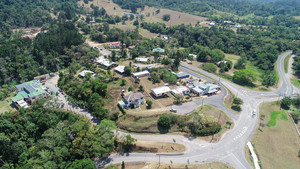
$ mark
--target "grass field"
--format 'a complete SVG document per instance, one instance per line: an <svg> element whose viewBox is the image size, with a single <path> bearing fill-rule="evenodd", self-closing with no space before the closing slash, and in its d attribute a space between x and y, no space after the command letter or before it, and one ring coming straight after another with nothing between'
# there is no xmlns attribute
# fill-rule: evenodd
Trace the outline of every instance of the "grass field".
<svg viewBox="0 0 300 169"><path fill-rule="evenodd" d="M276 126L276 122L279 120L288 120L288 118L285 111L281 110L283 111L275 111L271 112L270 120L268 121L267 126L271 127Z"/></svg>
<svg viewBox="0 0 300 169"><path fill-rule="evenodd" d="M288 71L289 60L291 56L292 55L287 55L289 56L285 57L284 62L284 70L286 74Z"/></svg>
<svg viewBox="0 0 300 169"><path fill-rule="evenodd" d="M8 98L2 101L0 101L0 114L6 112L16 110L10 106L11 103L10 98Z"/></svg>
<svg viewBox="0 0 300 169"><path fill-rule="evenodd" d="M298 77L292 76L290 80L292 84L296 87L300 89L300 79L296 78Z"/></svg>
<svg viewBox="0 0 300 169"><path fill-rule="evenodd" d="M180 164L176 163L172 164L168 163L159 163L161 164L154 162L132 162L130 163L125 163L125 168L132 169L164 169L168 168L181 169L234 169L233 167L228 164L223 163L219 162L215 162L199 164ZM117 164L118 167L121 168L121 164Z"/></svg>
<svg viewBox="0 0 300 169"><path fill-rule="evenodd" d="M298 151L300 150L300 142L295 128L290 118L287 120L282 120L278 119L278 115L283 114L283 113L277 114L276 125L271 127L266 126L264 127L258 127L255 134L251 140L255 147L261 162L262 168L282 169L283 168L298 168L300 167L298 155ZM279 104L275 102L271 102L269 103L265 103L260 106L260 115L265 115L265 118L260 117L258 125L261 123L265 124L274 118L275 113L271 113L277 111L281 112Z"/></svg>

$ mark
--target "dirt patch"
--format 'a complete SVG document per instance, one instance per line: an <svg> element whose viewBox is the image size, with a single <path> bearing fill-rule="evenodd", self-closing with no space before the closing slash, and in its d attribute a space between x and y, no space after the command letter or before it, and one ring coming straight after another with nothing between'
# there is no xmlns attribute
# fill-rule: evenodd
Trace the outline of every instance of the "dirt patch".
<svg viewBox="0 0 300 169"><path fill-rule="evenodd" d="M93 4L94 6L98 6L101 10L102 6L106 11L108 15L116 15L123 16L123 12L129 10L124 10L122 9L116 4L111 0L97 0L89 1L89 3L87 4L84 3L83 0L81 0L78 2L82 7L82 5L90 9L91 11L90 5Z"/></svg>
<svg viewBox="0 0 300 169"><path fill-rule="evenodd" d="M132 151L137 152L143 153L147 152L162 153L177 153L184 152L186 147L181 144L176 143L160 142L141 141L137 141L134 146L134 150Z"/></svg>

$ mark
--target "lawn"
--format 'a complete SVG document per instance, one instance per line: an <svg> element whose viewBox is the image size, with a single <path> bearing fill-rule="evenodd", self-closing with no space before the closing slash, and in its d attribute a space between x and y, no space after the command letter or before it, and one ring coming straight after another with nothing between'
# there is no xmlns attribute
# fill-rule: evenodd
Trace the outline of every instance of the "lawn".
<svg viewBox="0 0 300 169"><path fill-rule="evenodd" d="M292 76L290 80L292 84L296 87L300 89L300 79L296 78L298 77Z"/></svg>
<svg viewBox="0 0 300 169"><path fill-rule="evenodd" d="M295 128L290 118L287 118L286 113L283 118L288 120L281 120L280 118L282 117L283 111L281 111L278 103L274 102L268 102L270 103L265 103L260 106L260 115L265 115L265 118L260 117L260 118L256 132L251 141L253 143L261 162L262 168L279 168L277 169L286 168L299 168L299 163L298 152L300 149L300 141ZM259 127L259 123L265 124L271 120L276 118L276 125L271 127L267 125L263 127ZM272 113L274 112L280 112L280 113ZM275 118L276 114L278 116Z"/></svg>
<svg viewBox="0 0 300 169"><path fill-rule="evenodd" d="M267 126L272 127L276 126L276 122L279 120L288 120L288 118L285 111L281 110L282 111L275 111L271 112L271 116L269 122L268 120Z"/></svg>
<svg viewBox="0 0 300 169"><path fill-rule="evenodd" d="M284 62L284 70L286 74L288 71L289 60L291 56L292 55L287 55L289 56L285 57Z"/></svg>
<svg viewBox="0 0 300 169"><path fill-rule="evenodd" d="M168 163L144 162L131 162L129 163L125 163L125 168L136 169L144 168L151 169L164 169L169 168L186 169L184 168L193 169L234 169L233 167L228 164L223 163L219 162L214 162L199 164L183 164L174 163L172 164ZM120 168L121 166L121 164L116 165Z"/></svg>
<svg viewBox="0 0 300 169"><path fill-rule="evenodd" d="M0 101L0 114L4 113L4 112L16 110L10 106L11 102L11 99L10 101L11 98L8 98L2 101Z"/></svg>

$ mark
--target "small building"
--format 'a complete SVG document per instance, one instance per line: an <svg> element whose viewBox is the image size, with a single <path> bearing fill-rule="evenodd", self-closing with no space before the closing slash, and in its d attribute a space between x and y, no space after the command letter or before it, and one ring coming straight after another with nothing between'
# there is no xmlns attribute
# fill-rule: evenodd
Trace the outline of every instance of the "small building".
<svg viewBox="0 0 300 169"><path fill-rule="evenodd" d="M88 70L84 70L78 74L79 76L84 77L85 77L87 73L90 73L92 76L93 78L95 75L96 74L92 71Z"/></svg>
<svg viewBox="0 0 300 169"><path fill-rule="evenodd" d="M166 51L164 49L160 48L155 48L151 51L154 53L156 52L160 53L164 53Z"/></svg>
<svg viewBox="0 0 300 169"><path fill-rule="evenodd" d="M150 71L151 68L155 68L160 67L156 64L134 64L133 67L139 68L141 70L146 70Z"/></svg>
<svg viewBox="0 0 300 169"><path fill-rule="evenodd" d="M194 59L192 60L197 60L197 55L193 54L189 54L189 56L190 56Z"/></svg>
<svg viewBox="0 0 300 169"><path fill-rule="evenodd" d="M130 46L128 47L129 51L130 49L134 49L136 47L134 46Z"/></svg>
<svg viewBox="0 0 300 169"><path fill-rule="evenodd" d="M109 45L109 48L117 49L121 48L122 45L119 43L113 43Z"/></svg>
<svg viewBox="0 0 300 169"><path fill-rule="evenodd" d="M118 66L115 68L114 67L114 71L119 72L117 73L123 74L125 70L125 66L120 65Z"/></svg>
<svg viewBox="0 0 300 169"><path fill-rule="evenodd" d="M167 41L169 40L168 36L163 36L162 40Z"/></svg>
<svg viewBox="0 0 300 169"><path fill-rule="evenodd" d="M203 82L198 82L200 83L193 83L194 86L199 88L200 89L204 91L207 91L208 90L208 86Z"/></svg>
<svg viewBox="0 0 300 169"><path fill-rule="evenodd" d="M140 105L144 104L144 95L142 93L138 92L139 93L132 93L124 96L122 101L118 101L120 102L118 103L120 107L125 108L126 108L126 109L131 107L136 108L140 107Z"/></svg>
<svg viewBox="0 0 300 169"><path fill-rule="evenodd" d="M145 63L149 61L149 58L136 58L135 60L136 62Z"/></svg>
<svg viewBox="0 0 300 169"><path fill-rule="evenodd" d="M171 89L171 94L175 95L173 96L180 95L181 94L186 95L190 94L190 89L188 87L184 86L179 86L175 87L172 91Z"/></svg>
<svg viewBox="0 0 300 169"><path fill-rule="evenodd" d="M184 72L176 74L177 78L180 79L189 78L190 76L188 73Z"/></svg>
<svg viewBox="0 0 300 169"><path fill-rule="evenodd" d="M206 84L209 88L209 90L220 90L220 86L219 86L215 84Z"/></svg>
<svg viewBox="0 0 300 169"><path fill-rule="evenodd" d="M166 95L167 95L167 93L171 91L169 87L167 86L162 86L160 87L156 87L158 88L151 89L152 94L156 97L160 97Z"/></svg>
<svg viewBox="0 0 300 169"><path fill-rule="evenodd" d="M213 22L212 22L208 24L210 25L208 26L215 26L217 24Z"/></svg>
<svg viewBox="0 0 300 169"><path fill-rule="evenodd" d="M199 96L205 94L203 90L202 90L198 87L194 87L193 89L192 87L192 92L195 94Z"/></svg>
<svg viewBox="0 0 300 169"><path fill-rule="evenodd" d="M136 78L148 76L150 75L150 72L146 70L144 71L133 73L133 77Z"/></svg>
<svg viewBox="0 0 300 169"><path fill-rule="evenodd" d="M114 63L116 62L111 62L111 61L107 59L102 56L96 59L96 63L100 64L101 65L107 67L105 68L110 68L118 64Z"/></svg>
<svg viewBox="0 0 300 169"><path fill-rule="evenodd" d="M43 87L41 83L37 80L33 80L28 82L27 82L17 85L16 86L17 95L12 98L13 103L21 107L26 107L26 104L23 102L25 102L28 104L30 104L35 101L39 99L46 98L47 96L47 92L45 87Z"/></svg>

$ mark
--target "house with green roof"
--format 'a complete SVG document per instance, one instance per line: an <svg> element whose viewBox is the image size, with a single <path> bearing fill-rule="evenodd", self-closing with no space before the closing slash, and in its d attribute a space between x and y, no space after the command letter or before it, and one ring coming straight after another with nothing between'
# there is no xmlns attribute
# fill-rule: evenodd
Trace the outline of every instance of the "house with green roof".
<svg viewBox="0 0 300 169"><path fill-rule="evenodd" d="M16 84L16 89L17 95L12 98L13 103L14 103L18 106L24 107L22 105L26 105L23 103L25 102L28 104L30 104L35 101L39 99L41 99L47 97L47 92L40 82L37 80L34 80L27 82L17 85ZM20 103L22 103L22 104L21 106Z"/></svg>
<svg viewBox="0 0 300 169"><path fill-rule="evenodd" d="M154 53L156 52L163 53L165 52L165 50L161 48L155 48L151 51Z"/></svg>

